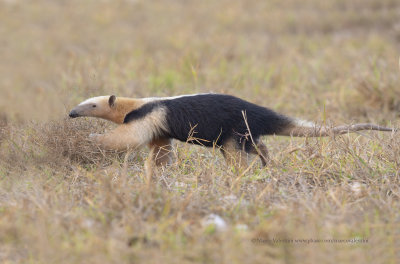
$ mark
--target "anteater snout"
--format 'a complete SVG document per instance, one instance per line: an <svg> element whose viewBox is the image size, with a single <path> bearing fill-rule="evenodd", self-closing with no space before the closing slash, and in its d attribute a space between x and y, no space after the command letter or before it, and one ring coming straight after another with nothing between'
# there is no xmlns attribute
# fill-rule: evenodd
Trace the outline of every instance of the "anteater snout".
<svg viewBox="0 0 400 264"><path fill-rule="evenodd" d="M79 114L74 110L73 110L69 113L69 117L71 118L75 118L79 116Z"/></svg>

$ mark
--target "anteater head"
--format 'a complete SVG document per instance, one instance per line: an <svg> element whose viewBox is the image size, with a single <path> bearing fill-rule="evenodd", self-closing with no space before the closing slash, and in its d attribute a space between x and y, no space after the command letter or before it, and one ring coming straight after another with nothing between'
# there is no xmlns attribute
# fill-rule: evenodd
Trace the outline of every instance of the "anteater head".
<svg viewBox="0 0 400 264"><path fill-rule="evenodd" d="M90 98L84 101L72 109L69 114L70 118L83 117L96 117L114 121L116 114L117 109L116 104L116 98L115 94L110 96L102 96Z"/></svg>
<svg viewBox="0 0 400 264"><path fill-rule="evenodd" d="M130 112L140 107L144 104L148 102L148 100L128 98L122 97L117 97L114 95L109 96L100 96L87 99L71 110L69 114L70 118L83 117L93 117L102 118L114 122L118 124L122 124L126 115Z"/></svg>

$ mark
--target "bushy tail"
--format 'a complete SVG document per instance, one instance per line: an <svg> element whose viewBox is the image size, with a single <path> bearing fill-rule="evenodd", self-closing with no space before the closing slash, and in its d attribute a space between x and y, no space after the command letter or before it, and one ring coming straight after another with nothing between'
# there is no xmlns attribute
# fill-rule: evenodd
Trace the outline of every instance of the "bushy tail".
<svg viewBox="0 0 400 264"><path fill-rule="evenodd" d="M371 130L391 132L397 132L397 129L390 128L368 123L364 123L349 125L344 125L331 128L324 127L316 125L312 123L296 120L286 128L276 134L279 135L289 136L304 137L321 137L333 135L337 135L364 130Z"/></svg>

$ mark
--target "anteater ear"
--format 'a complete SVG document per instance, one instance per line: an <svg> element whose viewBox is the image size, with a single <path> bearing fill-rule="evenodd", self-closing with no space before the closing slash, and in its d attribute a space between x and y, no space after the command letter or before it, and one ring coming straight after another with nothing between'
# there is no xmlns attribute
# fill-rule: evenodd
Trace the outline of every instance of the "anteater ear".
<svg viewBox="0 0 400 264"><path fill-rule="evenodd" d="M108 102L110 107L114 107L115 106L116 96L115 95L111 95L109 98Z"/></svg>

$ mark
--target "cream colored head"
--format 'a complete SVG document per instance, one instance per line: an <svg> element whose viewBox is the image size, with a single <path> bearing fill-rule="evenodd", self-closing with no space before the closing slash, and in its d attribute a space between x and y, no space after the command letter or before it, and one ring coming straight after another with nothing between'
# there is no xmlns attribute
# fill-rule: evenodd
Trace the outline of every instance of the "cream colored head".
<svg viewBox="0 0 400 264"><path fill-rule="evenodd" d="M120 123L124 122L117 118L121 115L121 114L117 105L117 99L115 95L109 96L101 96L90 98L84 101L72 109L69 115L72 119L73 118L84 116L96 117L106 119L112 121L116 123Z"/></svg>
<svg viewBox="0 0 400 264"><path fill-rule="evenodd" d="M87 99L71 110L69 114L70 118L83 117L93 117L102 118L114 122L118 124L122 124L126 115L132 111L140 107L145 104L158 99L159 98L148 98L138 99L122 97L117 97L114 95L109 96L100 96Z"/></svg>

